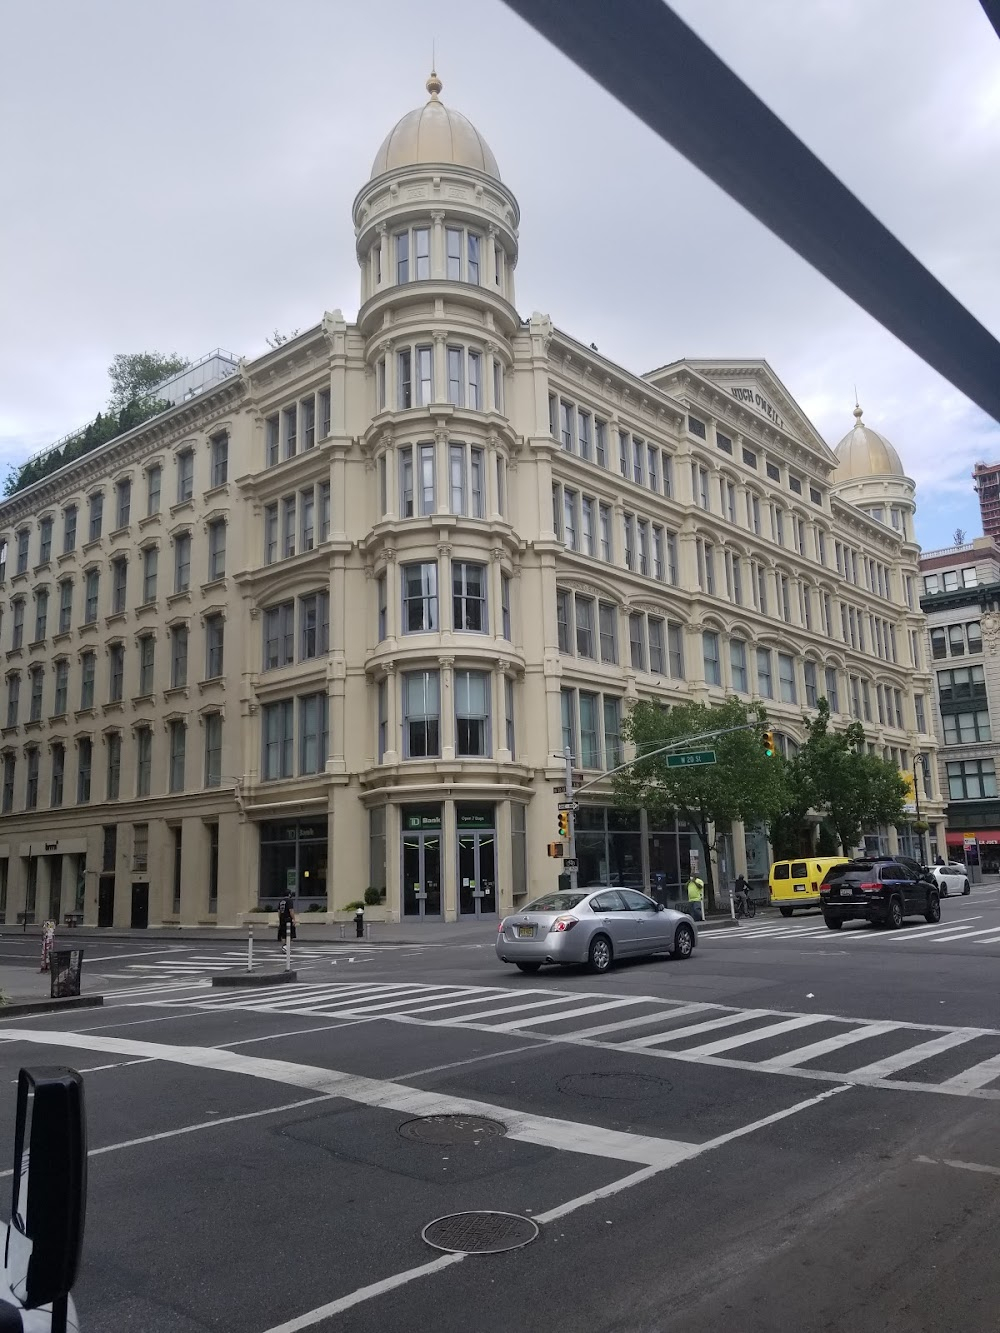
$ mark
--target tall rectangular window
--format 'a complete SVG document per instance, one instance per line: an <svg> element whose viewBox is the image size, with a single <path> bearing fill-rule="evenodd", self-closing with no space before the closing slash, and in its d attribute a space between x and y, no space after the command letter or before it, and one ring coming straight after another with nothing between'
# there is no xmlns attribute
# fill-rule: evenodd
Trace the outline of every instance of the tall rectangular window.
<svg viewBox="0 0 1000 1333"><path fill-rule="evenodd" d="M217 519L208 524L208 582L223 578L225 574L227 525L224 519Z"/></svg>
<svg viewBox="0 0 1000 1333"><path fill-rule="evenodd" d="M914 694L914 704L916 728L919 733L926 733L926 723L924 697L922 694Z"/></svg>
<svg viewBox="0 0 1000 1333"><path fill-rule="evenodd" d="M174 541L175 567L174 592L178 593L188 590L190 585L191 538L189 533L182 533L177 535Z"/></svg>
<svg viewBox="0 0 1000 1333"><path fill-rule="evenodd" d="M780 700L787 703L797 703L797 694L795 676L794 661L791 655L780 653L777 654Z"/></svg>
<svg viewBox="0 0 1000 1333"><path fill-rule="evenodd" d="M435 631L438 627L437 583L437 566L435 561L402 565L403 591L403 633L413 633Z"/></svg>
<svg viewBox="0 0 1000 1333"><path fill-rule="evenodd" d="M109 646L109 702L119 702L123 699L124 689L124 644L118 642Z"/></svg>
<svg viewBox="0 0 1000 1333"><path fill-rule="evenodd" d="M26 527L17 533L17 547L15 573L20 574L27 572L29 560L29 544L30 534Z"/></svg>
<svg viewBox="0 0 1000 1333"><path fill-rule="evenodd" d="M502 637L508 641L512 642L511 599L511 577L505 573L501 573L501 601Z"/></svg>
<svg viewBox="0 0 1000 1333"><path fill-rule="evenodd" d="M719 637L717 633L706 631L702 634L703 644L703 658L705 678L706 683L710 685L721 685L721 666L719 654Z"/></svg>
<svg viewBox="0 0 1000 1333"><path fill-rule="evenodd" d="M299 599L300 633L300 660L306 660L327 654L329 646L329 594L324 592L304 596Z"/></svg>
<svg viewBox="0 0 1000 1333"><path fill-rule="evenodd" d="M162 467L158 464L150 467L146 475L147 497L147 518L160 512L161 498Z"/></svg>
<svg viewBox="0 0 1000 1333"><path fill-rule="evenodd" d="M228 432L222 432L212 437L210 446L211 454L211 483L213 488L226 484L228 480L229 440Z"/></svg>
<svg viewBox="0 0 1000 1333"><path fill-rule="evenodd" d="M125 556L116 557L111 563L112 573L112 587L111 610L113 614L119 614L125 611L126 607L127 585L127 571L128 563Z"/></svg>
<svg viewBox="0 0 1000 1333"><path fill-rule="evenodd" d="M563 525L564 541L567 548L575 551L579 549L579 539L577 519L577 511L578 495L576 491L564 486L563 491Z"/></svg>
<svg viewBox="0 0 1000 1333"><path fill-rule="evenodd" d="M81 654L81 710L93 708L96 670L96 655L92 650Z"/></svg>
<svg viewBox="0 0 1000 1333"><path fill-rule="evenodd" d="M222 757L222 715L218 713L206 714L204 721L205 735L205 770L204 785L209 788L221 786Z"/></svg>
<svg viewBox="0 0 1000 1333"><path fill-rule="evenodd" d="M646 671L645 626L645 616L641 613L631 613L629 617L629 628L630 658L632 669L639 671Z"/></svg>
<svg viewBox="0 0 1000 1333"><path fill-rule="evenodd" d="M268 565L275 562L278 558L278 506L276 502L268 504L264 507L264 563Z"/></svg>
<svg viewBox="0 0 1000 1333"><path fill-rule="evenodd" d="M219 860L219 827L218 822L208 825L209 845L208 889L208 911L210 915L218 913Z"/></svg>
<svg viewBox="0 0 1000 1333"><path fill-rule="evenodd" d="M420 444L417 451L418 463L420 513L425 516L433 514L435 509L435 449L433 444Z"/></svg>
<svg viewBox="0 0 1000 1333"><path fill-rule="evenodd" d="M139 669L138 690L140 696L148 696L153 692L154 676L155 640L151 634L141 635L138 641L139 651Z"/></svg>
<svg viewBox="0 0 1000 1333"><path fill-rule="evenodd" d="M264 649L263 669L268 670L287 666L294 662L294 621L295 609L293 601L287 601L264 610L263 619Z"/></svg>
<svg viewBox="0 0 1000 1333"><path fill-rule="evenodd" d="M607 468L608 464L607 453L607 422L595 418L595 460L600 467Z"/></svg>
<svg viewBox="0 0 1000 1333"><path fill-rule="evenodd" d="M328 747L328 696L324 691L299 697L299 774L312 774L325 772Z"/></svg>
<svg viewBox="0 0 1000 1333"><path fill-rule="evenodd" d="M262 712L262 739L263 743L262 774L263 780L274 780L293 776L294 730L294 700L284 700L279 702L264 705Z"/></svg>
<svg viewBox="0 0 1000 1333"><path fill-rule="evenodd" d="M457 670L454 674L455 706L455 731L456 755L470 757L487 757L490 753L489 717L489 694L491 677L488 672Z"/></svg>
<svg viewBox="0 0 1000 1333"><path fill-rule="evenodd" d="M31 748L26 753L27 768L26 775L26 791L25 808L29 810L37 808L38 802L38 790L40 751L36 748Z"/></svg>
<svg viewBox="0 0 1000 1333"><path fill-rule="evenodd" d="M414 489L413 450L411 446L407 446L399 450L399 485L400 499L399 510L401 518L408 518L414 516Z"/></svg>
<svg viewBox="0 0 1000 1333"><path fill-rule="evenodd" d="M576 423L578 447L580 457L588 461L592 459L592 438L591 415L581 409L577 409L577 419Z"/></svg>
<svg viewBox="0 0 1000 1333"><path fill-rule="evenodd" d="M54 685L53 716L62 716L67 712L68 698L69 662L64 658L56 661L54 665Z"/></svg>
<svg viewBox="0 0 1000 1333"><path fill-rule="evenodd" d="M403 349L397 353L397 407L402 410L413 406L412 380L412 358L410 349Z"/></svg>
<svg viewBox="0 0 1000 1333"><path fill-rule="evenodd" d="M319 522L319 542L324 542L329 540L331 524L331 490L329 482L321 482L318 488Z"/></svg>
<svg viewBox="0 0 1000 1333"><path fill-rule="evenodd" d="M774 698L773 686L771 653L769 649L758 647L756 651L757 667L757 679L758 693L765 698Z"/></svg>
<svg viewBox="0 0 1000 1333"><path fill-rule="evenodd" d="M146 725L136 729L136 797L150 796L151 788L152 754L152 729Z"/></svg>
<svg viewBox="0 0 1000 1333"><path fill-rule="evenodd" d="M605 697L603 701L604 727L605 760L608 770L619 766L623 761L623 755L621 737L621 699Z"/></svg>
<svg viewBox="0 0 1000 1333"><path fill-rule="evenodd" d="M127 479L121 479L115 484L115 529L122 529L128 526L130 520L131 498L131 481Z"/></svg>
<svg viewBox="0 0 1000 1333"><path fill-rule="evenodd" d="M279 449L280 441L280 421L279 416L275 414L265 420L265 447L266 467L272 467L278 464L280 457Z"/></svg>
<svg viewBox="0 0 1000 1333"><path fill-rule="evenodd" d="M564 751L568 750L575 759L577 752L575 718L575 690L563 688L560 691L561 717L561 731L562 747Z"/></svg>
<svg viewBox="0 0 1000 1333"><path fill-rule="evenodd" d="M446 228L446 275L449 280L461 280L462 275L461 266L461 254L462 234L461 230L453 228Z"/></svg>
<svg viewBox="0 0 1000 1333"><path fill-rule="evenodd" d="M408 759L440 756L440 689L438 671L417 671L403 674L403 686L404 757Z"/></svg>
<svg viewBox="0 0 1000 1333"><path fill-rule="evenodd" d="M293 404L282 410L283 455L286 460L296 455L298 447L298 433L297 428L298 414L297 405Z"/></svg>
<svg viewBox="0 0 1000 1333"><path fill-rule="evenodd" d="M121 757L121 734L116 731L107 735L107 758L106 795L108 800L118 800L120 793Z"/></svg>
<svg viewBox="0 0 1000 1333"><path fill-rule="evenodd" d="M186 449L177 454L177 503L183 503L192 499L194 486L194 454L192 449Z"/></svg>
<svg viewBox="0 0 1000 1333"><path fill-rule="evenodd" d="M52 745L51 758L50 805L53 809L62 805L64 797L65 758L65 745L60 742Z"/></svg>
<svg viewBox="0 0 1000 1333"><path fill-rule="evenodd" d="M579 762L581 767L587 769L601 769L601 738L600 695L580 690L578 697L578 703L580 734L580 749Z"/></svg>
<svg viewBox="0 0 1000 1333"><path fill-rule="evenodd" d="M419 280L430 278L430 228L415 228L413 232L414 267L414 277Z"/></svg>
<svg viewBox="0 0 1000 1333"><path fill-rule="evenodd" d="M422 346L416 349L417 386L416 405L425 406L433 402L433 348L429 346Z"/></svg>
<svg viewBox="0 0 1000 1333"><path fill-rule="evenodd" d="M69 553L76 549L78 507L74 504L65 507L64 516L63 553Z"/></svg>
<svg viewBox="0 0 1000 1333"><path fill-rule="evenodd" d="M318 396L321 437L324 439L330 437L332 420L331 413L331 390L321 390ZM384 359L383 361L383 385L384 383ZM381 405L384 406L384 400Z"/></svg>
<svg viewBox="0 0 1000 1333"><path fill-rule="evenodd" d="M464 349L460 346L448 346L447 351L448 393L448 399L451 404L462 408L465 402L464 393L465 376L464 371Z"/></svg>
<svg viewBox="0 0 1000 1333"><path fill-rule="evenodd" d="M384 677L377 682L377 763L383 763L388 747L388 679Z"/></svg>
<svg viewBox="0 0 1000 1333"><path fill-rule="evenodd" d="M5 754L3 760L2 813L12 812L14 793L16 760L12 754Z"/></svg>
<svg viewBox="0 0 1000 1333"><path fill-rule="evenodd" d="M467 356L469 397L468 398L468 405L470 409L478 411L483 410L482 363L482 353L470 349Z"/></svg>
<svg viewBox="0 0 1000 1333"><path fill-rule="evenodd" d="M513 760L516 756L516 737L514 703L514 680L506 675L503 679L504 691L505 726L506 746Z"/></svg>
<svg viewBox="0 0 1000 1333"><path fill-rule="evenodd" d="M826 697L830 706L831 713L837 714L840 710L838 688L837 673L835 668L827 667L825 670L825 685Z"/></svg>
<svg viewBox="0 0 1000 1333"><path fill-rule="evenodd" d="M61 580L59 587L59 610L58 633L66 633L71 629L72 615L72 599L73 587L71 579Z"/></svg>
<svg viewBox="0 0 1000 1333"><path fill-rule="evenodd" d="M409 247L410 236L408 230L395 235L396 279L397 284L402 284L410 281L409 252Z"/></svg>
<svg viewBox="0 0 1000 1333"><path fill-rule="evenodd" d="M634 571L636 566L635 547L635 520L633 515L626 513L623 517L624 548L625 564L628 569Z"/></svg>
<svg viewBox="0 0 1000 1333"><path fill-rule="evenodd" d="M616 664L618 659L617 648L617 608L614 604L601 602L599 606L599 617L601 662L612 664Z"/></svg>
<svg viewBox="0 0 1000 1333"><path fill-rule="evenodd" d="M35 595L35 625L34 642L40 642L45 639L47 635L48 595L47 589L39 589Z"/></svg>
<svg viewBox="0 0 1000 1333"><path fill-rule="evenodd" d="M41 520L40 529L39 563L44 564L50 562L52 543L53 520L50 516Z"/></svg>
<svg viewBox="0 0 1000 1333"><path fill-rule="evenodd" d="M807 660L804 665L805 701L807 707L816 708L818 701L817 669L815 662Z"/></svg>
<svg viewBox="0 0 1000 1333"><path fill-rule="evenodd" d="M453 596L453 628L458 631L488 632L487 599L486 587L487 573L486 566L470 562L455 561L452 566Z"/></svg>
<svg viewBox="0 0 1000 1333"><path fill-rule="evenodd" d="M97 540L102 536L103 513L103 493L97 492L89 496L89 518L88 541L92 542Z"/></svg>
<svg viewBox="0 0 1000 1333"><path fill-rule="evenodd" d="M609 505L599 503L600 558L605 562L612 563L611 509Z"/></svg>
<svg viewBox="0 0 1000 1333"><path fill-rule="evenodd" d="M557 624L557 641L560 652L568 654L572 652L572 645L570 629L570 611L572 600L572 594L562 589L557 589L556 596Z"/></svg>
<svg viewBox="0 0 1000 1333"><path fill-rule="evenodd" d="M178 625L172 628L170 632L171 648L171 688L186 687L188 671L188 630L186 626Z"/></svg>
<svg viewBox="0 0 1000 1333"><path fill-rule="evenodd" d="M90 569L85 576L85 589L84 624L88 625L96 622L98 614L99 588L100 572L95 569Z"/></svg>
<svg viewBox="0 0 1000 1333"><path fill-rule="evenodd" d="M649 655L649 669L652 674L662 675L666 674L666 667L664 634L665 624L663 620L657 617L649 616L647 620L647 624Z"/></svg>
<svg viewBox="0 0 1000 1333"><path fill-rule="evenodd" d="M224 617L218 613L213 613L205 618L206 658L206 679L214 679L220 677L223 673L224 647Z"/></svg>
<svg viewBox="0 0 1000 1333"><path fill-rule="evenodd" d="M148 604L156 600L158 560L158 548L154 546L143 549L143 592L142 601L144 605Z"/></svg>
<svg viewBox="0 0 1000 1333"><path fill-rule="evenodd" d="M12 599L12 611L13 613L11 650L22 648L24 629L24 614L25 604L23 598Z"/></svg>
<svg viewBox="0 0 1000 1333"><path fill-rule="evenodd" d="M29 698L29 721L40 721L42 714L43 693L44 685L44 668L39 665L34 665L29 670L30 693Z"/></svg>
<svg viewBox="0 0 1000 1333"><path fill-rule="evenodd" d="M749 692L747 663L747 646L745 641L735 638L730 638L730 663L731 683L734 691L745 694Z"/></svg>
<svg viewBox="0 0 1000 1333"><path fill-rule="evenodd" d="M91 798L91 787L93 744L91 738L81 738L78 742L78 765L77 804L87 804Z"/></svg>
<svg viewBox="0 0 1000 1333"><path fill-rule="evenodd" d="M576 593L574 598L575 606L576 650L579 656L590 658L595 658L594 629L594 599Z"/></svg>

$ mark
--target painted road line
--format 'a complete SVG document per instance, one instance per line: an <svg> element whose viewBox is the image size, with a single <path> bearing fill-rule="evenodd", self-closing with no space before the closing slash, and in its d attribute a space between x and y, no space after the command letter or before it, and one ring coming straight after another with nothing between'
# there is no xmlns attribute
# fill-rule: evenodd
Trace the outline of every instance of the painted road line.
<svg viewBox="0 0 1000 1333"><path fill-rule="evenodd" d="M546 1116L331 1069L254 1056L224 1049L166 1044L96 1035L85 1032L48 1032L36 1029L0 1030L0 1041L23 1042L67 1049L101 1050L115 1055L145 1057L209 1071L250 1076L337 1097L362 1105L416 1116L439 1115L477 1115L499 1120L507 1126L508 1138L549 1148L664 1168L690 1156L696 1144L616 1130L597 1125Z"/></svg>
<svg viewBox="0 0 1000 1333"><path fill-rule="evenodd" d="M986 1164L969 1162L956 1159L936 1159L919 1154L914 1160L919 1163L939 1165L943 1165L952 1168L993 1175L1000 1176L1000 1167Z"/></svg>
<svg viewBox="0 0 1000 1333"><path fill-rule="evenodd" d="M610 1000L577 1008L565 1009L561 1011L539 1015L522 1020L518 1019L497 1025L489 1024L489 1030L503 1032L518 1030L546 1023L558 1021L630 1005L635 1006L640 1001L630 998Z"/></svg>
<svg viewBox="0 0 1000 1333"><path fill-rule="evenodd" d="M962 940L984 932L976 931L966 926L958 927L952 926L939 933L923 933L909 932L904 935L898 935L890 937L888 942L896 944L903 943L911 944L916 943L939 943L954 940Z"/></svg>
<svg viewBox="0 0 1000 1333"><path fill-rule="evenodd" d="M278 985L254 997L227 996L206 1001L206 1006L219 1009L242 1008L279 1012L306 1003L314 1006L319 1004L356 1005L366 1002L368 998L378 999L381 994L389 1001L411 996L416 997L422 989L415 986L393 986L384 991L378 991L363 999L346 996L321 983L312 986Z"/></svg>
<svg viewBox="0 0 1000 1333"><path fill-rule="evenodd" d="M668 1032L653 1034L622 1043L615 1043L619 1048L637 1050L653 1046L663 1042L677 1040L743 1022L772 1016L769 1011L748 1009L733 1013L725 1014L717 1018L672 1029Z"/></svg>
<svg viewBox="0 0 1000 1333"><path fill-rule="evenodd" d="M946 1032L930 1040L911 1047L850 1071L850 1075L843 1076L863 1080L884 1079L901 1070L915 1065L981 1036L990 1034L984 1029L965 1028Z"/></svg>
<svg viewBox="0 0 1000 1333"><path fill-rule="evenodd" d="M617 1031L630 1029L642 1025L659 1022L697 1012L704 1012L712 1007L706 1004L693 1003L679 1005L672 1008L664 1008L657 1012L575 1031L572 1036L580 1038L592 1038Z"/></svg>
<svg viewBox="0 0 1000 1333"><path fill-rule="evenodd" d="M496 1017L501 1018L540 1008L549 1008L570 1003L567 993L561 992L554 995L550 995L545 998L526 1002L520 1002L502 1009L492 1008L455 1016L441 1020L443 1025L450 1026L459 1025L464 1022L477 1022ZM604 997L590 995L580 997L579 1003L587 999L603 999ZM553 1015L545 1015L537 1020L540 1022L549 1021ZM511 992L506 992L507 997L511 997Z"/></svg>
<svg viewBox="0 0 1000 1333"><path fill-rule="evenodd" d="M942 1082L940 1086L947 1088L953 1088L963 1091L983 1088L990 1083L1000 1078L1000 1054L991 1057Z"/></svg>
<svg viewBox="0 0 1000 1333"><path fill-rule="evenodd" d="M823 1017L801 1017L789 1019L762 1027L746 1033L739 1034L687 1049L688 1054L710 1056L799 1029L825 1021Z"/></svg>
<svg viewBox="0 0 1000 1333"><path fill-rule="evenodd" d="M485 997L481 992L458 1000L414 1007L410 1012L414 1015L435 1012L471 1004L476 1005L481 1004ZM534 995L549 997L551 992L543 990L527 990L515 992L498 988L491 997L497 1001ZM567 993L560 993L559 998L562 1002L566 1001ZM490 1010L489 1014L498 1014L508 1011ZM581 993L583 998L591 998L587 993ZM471 1016L463 1014L462 1021L466 1020ZM451 1021L442 1019L442 1022Z"/></svg>
<svg viewBox="0 0 1000 1333"><path fill-rule="evenodd" d="M897 1024L890 1022L871 1024L842 1032L831 1037L779 1055L760 1063L757 1067L768 1070L778 1070L791 1068L811 1060L820 1058L854 1043L880 1036L897 1030Z"/></svg>

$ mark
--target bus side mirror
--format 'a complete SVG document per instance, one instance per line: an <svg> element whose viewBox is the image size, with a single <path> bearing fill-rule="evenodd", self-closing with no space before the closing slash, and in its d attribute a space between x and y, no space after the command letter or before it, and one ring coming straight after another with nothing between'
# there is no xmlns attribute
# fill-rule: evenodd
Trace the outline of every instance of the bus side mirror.
<svg viewBox="0 0 1000 1333"><path fill-rule="evenodd" d="M67 1068L41 1068L33 1070L21 1069L18 1081L11 1220L7 1235L6 1274L13 1295L29 1310L51 1303L63 1306L76 1277L83 1242L87 1184L87 1140L82 1076Z"/></svg>

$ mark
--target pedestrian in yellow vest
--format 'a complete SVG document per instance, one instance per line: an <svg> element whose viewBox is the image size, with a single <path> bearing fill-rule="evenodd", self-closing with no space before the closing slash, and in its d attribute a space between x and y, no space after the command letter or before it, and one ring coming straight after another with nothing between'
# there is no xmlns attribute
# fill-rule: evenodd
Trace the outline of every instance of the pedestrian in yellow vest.
<svg viewBox="0 0 1000 1333"><path fill-rule="evenodd" d="M705 919L704 896L704 883L693 871L689 876L687 884L687 896L692 913L697 920L700 911L700 918L704 923ZM694 903L698 905L697 913L693 907Z"/></svg>

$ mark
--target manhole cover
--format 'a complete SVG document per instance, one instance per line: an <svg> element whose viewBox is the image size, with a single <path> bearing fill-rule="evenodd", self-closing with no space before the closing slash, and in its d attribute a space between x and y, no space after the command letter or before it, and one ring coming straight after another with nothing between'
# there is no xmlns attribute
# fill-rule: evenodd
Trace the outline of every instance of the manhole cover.
<svg viewBox="0 0 1000 1333"><path fill-rule="evenodd" d="M522 1247L534 1240L539 1235L539 1227L532 1219L511 1213L490 1211L473 1211L444 1216L429 1223L422 1231L422 1237L430 1246L449 1253L494 1254Z"/></svg>
<svg viewBox="0 0 1000 1333"><path fill-rule="evenodd" d="M398 1132L402 1137L440 1146L452 1146L466 1144L477 1144L484 1139L500 1137L506 1134L506 1127L503 1123L483 1117L468 1115L438 1115L416 1118L403 1122L398 1128Z"/></svg>
<svg viewBox="0 0 1000 1333"><path fill-rule="evenodd" d="M669 1080L657 1076L636 1072L618 1071L614 1072L592 1072L571 1075L559 1081L558 1085L560 1092L587 1097L621 1100L632 1100L660 1095L671 1092L673 1087Z"/></svg>

